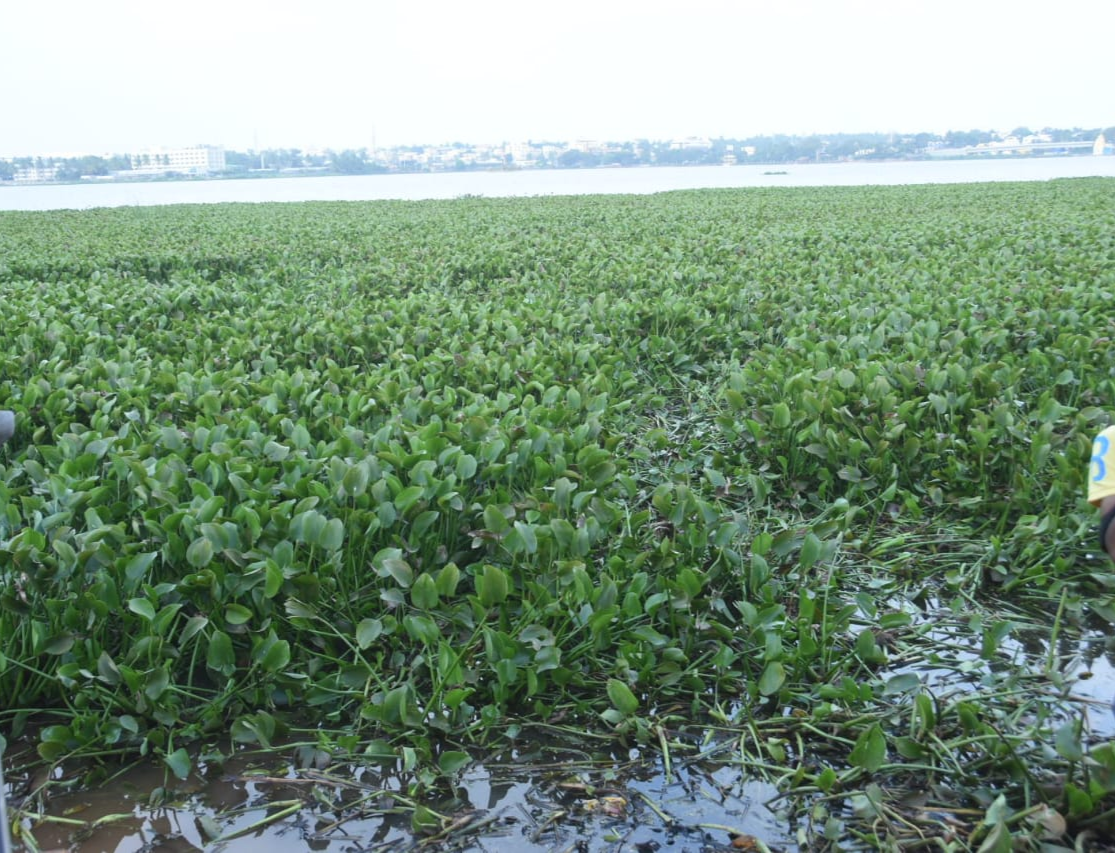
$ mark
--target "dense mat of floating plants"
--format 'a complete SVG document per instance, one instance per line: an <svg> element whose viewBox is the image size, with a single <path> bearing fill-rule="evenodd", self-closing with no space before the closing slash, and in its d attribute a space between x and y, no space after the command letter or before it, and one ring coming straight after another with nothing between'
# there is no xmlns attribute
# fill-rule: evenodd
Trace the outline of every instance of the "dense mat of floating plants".
<svg viewBox="0 0 1115 853"><path fill-rule="evenodd" d="M268 744L295 726L317 725L331 748L407 758L410 765L450 774L468 758L462 748L516 726L561 718L662 743L680 720L843 722L837 738L806 737L797 783L829 791L846 768L867 773L904 758L953 773L938 745L1004 721L941 699L924 677L887 672L895 635L922 639L927 600L985 602L1003 592L1049 614L1082 609L1081 588L1101 615L1113 612L1084 538L1094 519L1080 499L1093 431L1106 424L1115 390L1111 344L1115 285L1115 208L1109 180L913 188L705 191L638 197L189 207L0 214L0 406L17 411L18 435L0 454L0 707L11 731L49 711L38 752L50 762L78 753L153 751L184 776L189 742L231 731L234 741ZM975 736L968 763L1013 779L996 744Z"/></svg>

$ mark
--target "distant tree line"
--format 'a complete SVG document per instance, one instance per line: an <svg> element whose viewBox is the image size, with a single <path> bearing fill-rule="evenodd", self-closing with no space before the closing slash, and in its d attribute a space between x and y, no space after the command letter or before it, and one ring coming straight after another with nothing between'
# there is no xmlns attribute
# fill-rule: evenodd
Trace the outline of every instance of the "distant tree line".
<svg viewBox="0 0 1115 853"><path fill-rule="evenodd" d="M539 142L529 145L530 165L545 168L586 168L613 166L718 164L727 162L769 164L851 160L914 159L926 157L934 148L964 148L997 141L1004 137L989 131L975 129L937 134L858 133L799 136L777 135L673 141L638 140L573 146L562 142ZM366 148L305 152L294 147L243 152L226 149L225 160L229 173L242 173L308 170L341 174L367 174L389 171L421 171L433 168L458 170L504 168L520 165L503 146L474 146L459 142L436 146L411 145L371 151ZM128 173L137 158L125 155L64 158L24 157L0 160L0 181L12 181L20 170L55 171L55 180L70 181ZM1092 141L1101 131L1109 142L1115 142L1115 126L1106 128L1043 129L1036 131L1053 142ZM1021 140L1036 134L1028 127L1017 127L1006 135ZM436 152L436 162L429 157Z"/></svg>

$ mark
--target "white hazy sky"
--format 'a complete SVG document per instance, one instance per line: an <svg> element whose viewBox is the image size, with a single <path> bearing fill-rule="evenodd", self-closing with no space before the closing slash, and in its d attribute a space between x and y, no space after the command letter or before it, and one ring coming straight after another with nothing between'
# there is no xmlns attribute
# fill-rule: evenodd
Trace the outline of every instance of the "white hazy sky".
<svg viewBox="0 0 1115 853"><path fill-rule="evenodd" d="M677 0L453 0L189 0L9 0L0 19L0 154L132 152L147 147L211 143L241 150L260 147L339 148L420 143L652 138L884 131L904 132L1115 125L1115 5L1108 0Z"/></svg>

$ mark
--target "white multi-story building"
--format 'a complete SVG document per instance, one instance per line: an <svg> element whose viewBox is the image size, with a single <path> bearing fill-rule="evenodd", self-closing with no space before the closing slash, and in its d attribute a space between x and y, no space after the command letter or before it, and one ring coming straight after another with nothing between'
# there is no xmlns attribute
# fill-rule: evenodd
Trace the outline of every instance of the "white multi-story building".
<svg viewBox="0 0 1115 853"><path fill-rule="evenodd" d="M19 168L15 169L13 178L15 184L30 184L51 182L57 179L58 167L52 164L48 165L34 165L23 168Z"/></svg>
<svg viewBox="0 0 1115 853"><path fill-rule="evenodd" d="M170 149L156 149L132 156L133 172L159 174L171 172L192 175L208 174L225 170L226 166L225 152L222 147L206 145L199 145L189 147Z"/></svg>

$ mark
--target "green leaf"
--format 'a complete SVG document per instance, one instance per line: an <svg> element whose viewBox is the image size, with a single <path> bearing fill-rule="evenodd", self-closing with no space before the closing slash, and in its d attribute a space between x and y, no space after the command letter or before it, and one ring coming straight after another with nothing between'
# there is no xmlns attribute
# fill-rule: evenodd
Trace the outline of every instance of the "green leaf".
<svg viewBox="0 0 1115 853"><path fill-rule="evenodd" d="M612 677L607 683L607 695L614 709L626 717L632 715L638 710L639 704L638 700L626 683Z"/></svg>
<svg viewBox="0 0 1115 853"><path fill-rule="evenodd" d="M228 624L233 625L239 625L244 624L250 620L252 616L252 611L243 605L232 603L225 605L225 619Z"/></svg>
<svg viewBox="0 0 1115 853"><path fill-rule="evenodd" d="M264 596L269 599L274 598L282 588L282 584L285 579L282 569L273 562L269 560L266 567L265 573Z"/></svg>
<svg viewBox="0 0 1115 853"><path fill-rule="evenodd" d="M404 513L422 498L425 489L421 486L415 485L403 489L395 498L393 502L395 507L400 513Z"/></svg>
<svg viewBox="0 0 1115 853"><path fill-rule="evenodd" d="M423 805L417 805L414 810L411 817L411 830L417 835L430 835L437 832L441 829L442 822L439 816L429 808Z"/></svg>
<svg viewBox="0 0 1115 853"><path fill-rule="evenodd" d="M1065 795L1068 806L1069 816L1073 818L1080 818L1091 814L1095 807L1095 803L1092 797L1085 791L1070 783L1065 785Z"/></svg>
<svg viewBox="0 0 1115 853"><path fill-rule="evenodd" d="M461 573L455 563L448 563L439 570L436 580L436 588L439 595L446 597L452 597L456 592L459 582Z"/></svg>
<svg viewBox="0 0 1115 853"><path fill-rule="evenodd" d="M380 619L376 618L365 618L357 625L356 638L358 647L363 650L369 647L383 632L383 625Z"/></svg>
<svg viewBox="0 0 1115 853"><path fill-rule="evenodd" d="M387 741L380 739L371 739L365 746L363 752L364 756L374 762L388 762L393 763L397 760L398 756L395 750Z"/></svg>
<svg viewBox="0 0 1115 853"><path fill-rule="evenodd" d="M329 551L336 551L343 545L345 533L344 523L339 518L329 519L320 537L320 545Z"/></svg>
<svg viewBox="0 0 1115 853"><path fill-rule="evenodd" d="M413 582L413 570L407 562L401 559L395 558L387 558L382 561L383 568L387 571L400 587L409 588Z"/></svg>
<svg viewBox="0 0 1115 853"><path fill-rule="evenodd" d="M193 764L187 752L184 748L180 748L172 753L164 757L164 761L167 766L179 780L185 781L188 777Z"/></svg>
<svg viewBox="0 0 1115 853"><path fill-rule="evenodd" d="M919 677L914 673L904 673L892 677L887 680L882 692L883 695L894 695L911 692L920 688L921 684Z"/></svg>
<svg viewBox="0 0 1115 853"><path fill-rule="evenodd" d="M918 722L920 732L927 732L934 729L936 725L936 714L934 701L932 696L924 692L917 694L915 701L915 717Z"/></svg>
<svg viewBox="0 0 1115 853"><path fill-rule="evenodd" d="M315 510L308 510L295 516L291 523L291 532L296 541L300 541L312 546L321 546L328 521L325 516Z"/></svg>
<svg viewBox="0 0 1115 853"><path fill-rule="evenodd" d="M231 739L238 743L258 743L265 748L269 748L271 739L275 731L275 719L265 712L260 711L253 714L245 714L233 721L230 731Z"/></svg>
<svg viewBox="0 0 1115 853"><path fill-rule="evenodd" d="M495 533L501 533L507 531L510 527L508 520L500 510L495 506L490 504L484 507L483 514L484 526L486 530Z"/></svg>
<svg viewBox="0 0 1115 853"><path fill-rule="evenodd" d="M855 645L855 653L862 660L867 663L880 663L886 660L886 653L878 646L874 633L868 628L864 628L857 637Z"/></svg>
<svg viewBox="0 0 1115 853"><path fill-rule="evenodd" d="M295 598L288 598L284 603L284 608L288 615L294 618L313 619L317 617L318 613L314 606Z"/></svg>
<svg viewBox="0 0 1115 853"><path fill-rule="evenodd" d="M825 793L830 793L838 781L838 776L833 768L826 767L821 773L817 775L815 783L820 790Z"/></svg>
<svg viewBox="0 0 1115 853"><path fill-rule="evenodd" d="M121 674L117 666L107 652L102 651L97 662L98 675L102 681L114 686L121 682Z"/></svg>
<svg viewBox="0 0 1115 853"><path fill-rule="evenodd" d="M385 695L383 701L383 719L390 724L400 724L406 721L408 708L410 703L410 687L406 683L394 688Z"/></svg>
<svg viewBox="0 0 1115 853"><path fill-rule="evenodd" d="M276 673L288 666L291 659L291 650L290 643L286 640L276 640L269 645L262 657L258 661L259 665L267 672Z"/></svg>
<svg viewBox="0 0 1115 853"><path fill-rule="evenodd" d="M410 590L411 600L414 607L424 610L433 610L438 607L439 599L437 584L429 573L423 572L415 581Z"/></svg>
<svg viewBox="0 0 1115 853"><path fill-rule="evenodd" d="M304 450L308 448L311 442L311 438L307 429L302 423L297 423L291 433L291 442L297 450Z"/></svg>
<svg viewBox="0 0 1115 853"><path fill-rule="evenodd" d="M471 762L471 757L467 752L448 750L441 753L438 758L438 766L441 773L447 776L451 776L457 773Z"/></svg>
<svg viewBox="0 0 1115 853"><path fill-rule="evenodd" d="M365 464L356 464L348 467L342 479L342 486L346 494L353 497L358 497L363 495L367 490L370 477L369 471Z"/></svg>
<svg viewBox="0 0 1115 853"><path fill-rule="evenodd" d="M214 555L214 551L212 543L206 537L199 537L193 541L187 549L186 556L188 563L195 568L201 568L207 566L211 561Z"/></svg>
<svg viewBox="0 0 1115 853"><path fill-rule="evenodd" d="M808 532L803 541L799 557L799 563L803 569L807 569L813 566L817 561L821 555L823 550L823 545L821 541L813 532Z"/></svg>
<svg viewBox="0 0 1115 853"><path fill-rule="evenodd" d="M169 684L169 675L165 668L160 667L149 671L146 675L144 690L145 695L153 701L159 699L166 690Z"/></svg>
<svg viewBox="0 0 1115 853"><path fill-rule="evenodd" d="M874 774L884 763L886 759L887 745L886 737L879 723L874 723L857 738L855 745L848 758L849 763L853 766L862 768Z"/></svg>
<svg viewBox="0 0 1115 853"><path fill-rule="evenodd" d="M1005 822L1001 821L995 824L978 848L977 853L1012 853L1014 846L1011 830Z"/></svg>
<svg viewBox="0 0 1115 853"><path fill-rule="evenodd" d="M70 751L66 746L60 743L52 742L40 742L35 749L44 761L53 762L57 761Z"/></svg>
<svg viewBox="0 0 1115 853"><path fill-rule="evenodd" d="M791 413L788 405L784 402L777 402L772 408L772 425L777 429L784 429L789 427L792 422Z"/></svg>
<svg viewBox="0 0 1115 853"><path fill-rule="evenodd" d="M766 665L760 678L758 686L760 694L764 696L769 696L778 692L783 685L786 679L786 674L784 666L780 661L772 661Z"/></svg>
<svg viewBox="0 0 1115 853"><path fill-rule="evenodd" d="M150 622L154 620L156 613L154 605L147 598L133 598L128 601L128 609Z"/></svg>
<svg viewBox="0 0 1115 853"><path fill-rule="evenodd" d="M225 633L221 631L215 631L209 640L206 662L209 668L226 676L230 675L236 670L235 659L231 638Z"/></svg>
<svg viewBox="0 0 1115 853"><path fill-rule="evenodd" d="M902 757L911 760L916 760L924 758L928 754L927 750L911 737L901 736L895 739L895 748Z"/></svg>
<svg viewBox="0 0 1115 853"><path fill-rule="evenodd" d="M441 632L433 618L423 615L409 614L403 618L404 627L412 638L429 646L436 645L441 638Z"/></svg>
<svg viewBox="0 0 1115 853"><path fill-rule="evenodd" d="M137 585L146 577L148 570L157 556L157 552L149 552L136 555L129 560L125 567L125 576L129 585L129 589L134 590Z"/></svg>
<svg viewBox="0 0 1115 853"><path fill-rule="evenodd" d="M439 512L435 510L427 510L416 516L411 524L412 537L419 539L425 536L426 532L436 523L440 516Z"/></svg>
<svg viewBox="0 0 1115 853"><path fill-rule="evenodd" d="M1055 732L1054 741L1057 752L1068 761L1079 762L1084 758L1084 751L1079 731L1075 722L1071 721L1060 726Z"/></svg>
<svg viewBox="0 0 1115 853"><path fill-rule="evenodd" d="M43 653L54 655L61 655L67 653L73 648L75 641L75 636L71 633L67 632L56 636L47 642L43 649Z"/></svg>
<svg viewBox="0 0 1115 853"><path fill-rule="evenodd" d="M566 520L558 518L551 521L550 526L554 539L562 549L568 549L574 540L576 529L573 524Z"/></svg>
<svg viewBox="0 0 1115 853"><path fill-rule="evenodd" d="M455 469L457 478L462 482L472 479L477 470L477 460L472 456L468 454L462 454L457 460Z"/></svg>
<svg viewBox="0 0 1115 853"><path fill-rule="evenodd" d="M207 839L211 842L215 841L221 838L223 832L219 823L211 816L207 814L202 814L197 817L198 824L204 833Z"/></svg>
<svg viewBox="0 0 1115 853"><path fill-rule="evenodd" d="M533 525L515 521L514 528L521 538L527 555L537 553L538 543Z"/></svg>
<svg viewBox="0 0 1115 853"><path fill-rule="evenodd" d="M503 603L507 599L509 592L508 578L501 568L485 563L475 579L477 594L482 607L491 607Z"/></svg>

